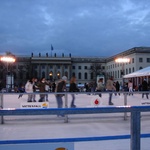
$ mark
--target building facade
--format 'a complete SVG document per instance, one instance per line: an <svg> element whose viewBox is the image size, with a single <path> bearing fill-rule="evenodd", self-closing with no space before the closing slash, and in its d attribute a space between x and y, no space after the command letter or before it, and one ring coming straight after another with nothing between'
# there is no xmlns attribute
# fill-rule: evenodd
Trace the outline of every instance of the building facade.
<svg viewBox="0 0 150 150"><path fill-rule="evenodd" d="M14 78L14 83L12 83L18 85L22 84L25 84L28 79L32 77L35 77L39 79L43 77L44 77L49 80L53 81L59 79L64 75L68 77L69 80L74 74L77 78L77 83L82 83L82 84L96 81L97 76L102 75L104 76L106 81L110 76L113 76L115 81L119 81L122 85L123 81L122 79L123 75L125 75L146 67L150 65L150 47L135 47L130 49L113 56L109 57L71 57L71 53L69 56L64 56L64 54L63 53L61 57L56 56L56 54L53 56L48 56L47 54L44 56L38 55L40 56L34 56L32 53L31 56L15 56L16 58L16 62L12 64L13 63L8 63L0 62L0 78L4 85L6 82L6 76L9 72ZM125 63L117 63L114 61L118 58L129 58L131 62Z"/></svg>

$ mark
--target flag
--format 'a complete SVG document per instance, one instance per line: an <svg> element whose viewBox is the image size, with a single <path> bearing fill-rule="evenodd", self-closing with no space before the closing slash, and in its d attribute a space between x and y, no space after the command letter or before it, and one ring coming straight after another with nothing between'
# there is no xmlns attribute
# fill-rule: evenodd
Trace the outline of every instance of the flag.
<svg viewBox="0 0 150 150"><path fill-rule="evenodd" d="M53 47L51 43L51 51L53 51Z"/></svg>

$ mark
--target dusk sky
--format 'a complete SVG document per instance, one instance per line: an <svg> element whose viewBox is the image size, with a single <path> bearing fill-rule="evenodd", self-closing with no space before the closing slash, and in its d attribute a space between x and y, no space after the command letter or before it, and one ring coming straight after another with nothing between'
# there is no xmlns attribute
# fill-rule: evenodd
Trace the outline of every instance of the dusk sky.
<svg viewBox="0 0 150 150"><path fill-rule="evenodd" d="M150 47L150 0L0 0L0 54L9 51L16 55L31 55L32 51L37 56L40 52L44 57L46 53L51 54L51 43L54 49L53 53L60 55L63 53L66 55L72 54L72 56L112 56L128 49L135 47L145 46Z"/></svg>

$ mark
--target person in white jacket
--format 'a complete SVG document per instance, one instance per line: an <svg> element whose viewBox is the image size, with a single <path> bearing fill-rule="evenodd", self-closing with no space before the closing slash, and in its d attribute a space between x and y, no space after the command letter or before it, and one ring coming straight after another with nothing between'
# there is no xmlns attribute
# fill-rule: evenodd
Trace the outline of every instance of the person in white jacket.
<svg viewBox="0 0 150 150"><path fill-rule="evenodd" d="M28 100L26 101L31 102L32 102L33 96L33 84L32 80L28 80L26 84L25 85L25 92L28 93L29 93L28 96Z"/></svg>
<svg viewBox="0 0 150 150"><path fill-rule="evenodd" d="M131 93L133 96L133 84L131 80L129 80L128 85L129 93L129 97Z"/></svg>

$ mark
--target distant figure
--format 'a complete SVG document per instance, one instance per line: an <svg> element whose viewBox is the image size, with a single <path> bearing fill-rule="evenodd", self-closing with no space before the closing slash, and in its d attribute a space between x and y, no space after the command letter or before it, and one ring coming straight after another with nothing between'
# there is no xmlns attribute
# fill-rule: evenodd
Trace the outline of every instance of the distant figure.
<svg viewBox="0 0 150 150"><path fill-rule="evenodd" d="M89 92L89 88L88 83L85 83L84 86L86 92Z"/></svg>
<svg viewBox="0 0 150 150"><path fill-rule="evenodd" d="M113 77L112 76L107 80L106 87L107 91L109 92L116 91L116 89L113 84ZM109 105L113 105L112 100L112 93L109 93L109 104L108 102Z"/></svg>
<svg viewBox="0 0 150 150"><path fill-rule="evenodd" d="M142 83L142 91L144 92L148 91L148 84L145 78L144 81ZM144 98L144 94L146 94L147 100L148 98L148 93L143 93L142 94L142 98Z"/></svg>
<svg viewBox="0 0 150 150"><path fill-rule="evenodd" d="M22 87L18 87L18 92L21 93L25 93L25 86L23 85L20 86ZM24 94L19 94L18 99L22 97L23 95Z"/></svg>
<svg viewBox="0 0 150 150"><path fill-rule="evenodd" d="M116 96L117 94L118 92L118 95L120 95L119 90L120 92L120 85L118 81L117 80L115 85L116 89L116 93L117 91Z"/></svg>
<svg viewBox="0 0 150 150"><path fill-rule="evenodd" d="M138 89L138 91L142 91L142 86L143 85L139 84Z"/></svg>
<svg viewBox="0 0 150 150"><path fill-rule="evenodd" d="M104 92L104 87L105 89L103 82L103 78L100 78L98 81L96 89L97 92L102 92L103 90ZM100 93L99 96L100 97L102 97L102 94Z"/></svg>
<svg viewBox="0 0 150 150"><path fill-rule="evenodd" d="M70 81L69 93L70 92L79 92L79 88L78 90L76 83L76 78L77 77L73 76ZM70 107L74 108L77 106L74 104L75 98L75 94L71 94L72 98L71 104Z"/></svg>
<svg viewBox="0 0 150 150"><path fill-rule="evenodd" d="M128 83L129 95L132 94L133 96L133 84L131 80L130 79Z"/></svg>
<svg viewBox="0 0 150 150"><path fill-rule="evenodd" d="M51 89L52 87L52 92L56 92L55 91L56 86L55 81L52 83Z"/></svg>

